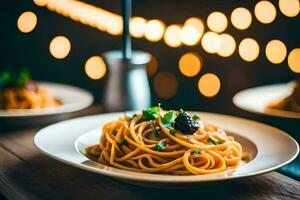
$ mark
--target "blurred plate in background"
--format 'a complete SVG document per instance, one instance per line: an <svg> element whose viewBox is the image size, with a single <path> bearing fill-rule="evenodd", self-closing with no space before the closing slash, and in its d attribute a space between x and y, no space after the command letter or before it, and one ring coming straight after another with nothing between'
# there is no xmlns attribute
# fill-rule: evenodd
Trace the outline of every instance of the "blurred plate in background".
<svg viewBox="0 0 300 200"><path fill-rule="evenodd" d="M275 102L281 99L290 95L293 91L293 87L292 83L287 83L283 84L277 84L257 87L244 90L237 93L233 98L233 103L238 107L249 112L266 115L270 116L274 116L288 118L300 118L300 113L297 112L274 109L267 108L267 105L272 102Z"/></svg>
<svg viewBox="0 0 300 200"><path fill-rule="evenodd" d="M38 84L46 88L53 97L61 101L62 105L57 107L38 109L29 109L7 110L0 110L0 119L3 118L29 117L38 116L50 115L66 113L77 111L81 110L90 106L93 102L93 95L89 92L85 90L72 86L55 83L39 82Z"/></svg>

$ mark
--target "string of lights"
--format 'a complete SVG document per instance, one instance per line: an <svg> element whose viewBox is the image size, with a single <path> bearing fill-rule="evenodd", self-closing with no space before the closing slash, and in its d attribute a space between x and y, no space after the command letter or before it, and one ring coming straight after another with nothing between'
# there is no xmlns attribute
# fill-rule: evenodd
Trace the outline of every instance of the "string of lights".
<svg viewBox="0 0 300 200"><path fill-rule="evenodd" d="M252 62L258 57L261 51L258 42L252 38L244 38L237 46L236 41L233 36L225 32L228 26L229 21L224 13L216 11L208 15L206 22L208 29L205 33L205 26L204 21L199 18L195 17L188 18L183 24L174 24L166 25L161 19L148 19L138 16L132 17L130 23L130 34L135 38L144 38L151 42L158 42L163 40L166 45L172 48L177 48L184 45L189 46L194 46L200 43L203 49L210 54L216 54L222 57L229 57L237 50L241 58L247 62ZM33 0L36 5L46 7L50 10L76 21L100 30L114 36L119 36L122 32L122 19L120 15L114 13L87 3L76 0ZM195 52L185 54L180 58L178 64L179 70L185 77L192 77L197 75L200 71L202 67L202 60L199 54ZM277 39L268 42L265 48L266 57L272 64L280 64L287 58L287 48L284 42ZM270 24L276 19L277 11L273 3L264 0L256 3L253 13L258 21L264 24ZM205 74L199 79L198 86L200 93L207 97L211 97L216 95L220 89L221 84L219 78L213 74ZM230 18L231 23L237 30L246 30L251 26L253 19L252 15L249 9L242 7L238 7L232 11ZM71 47L70 41L65 36L58 36L51 41L49 48L51 55L58 59L63 59L69 54ZM105 76L106 71L106 67L101 57L93 56L86 61L85 68L86 74L92 79L96 80ZM37 18L35 14L27 11L20 15L17 24L20 31L24 33L28 33L32 31L37 23ZM289 17L295 17L299 14L300 8L298 0L279 0L278 5L279 9L284 16ZM296 73L300 73L300 49L297 48L290 51L288 58L288 64L291 70ZM177 82L176 77L168 72L161 72L154 78L154 84L160 80L166 79L174 83ZM148 71L150 75L154 75L157 68L157 62L156 59L150 67ZM163 92L156 93L163 98L169 98L176 93L177 87L173 87L175 91L173 95L162 94ZM213 87L208 88L202 85L213 85Z"/></svg>

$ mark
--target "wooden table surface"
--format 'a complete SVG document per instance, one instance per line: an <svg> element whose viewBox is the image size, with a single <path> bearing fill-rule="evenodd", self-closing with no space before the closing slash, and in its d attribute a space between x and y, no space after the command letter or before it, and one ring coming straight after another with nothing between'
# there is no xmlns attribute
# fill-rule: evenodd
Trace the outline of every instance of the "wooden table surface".
<svg viewBox="0 0 300 200"><path fill-rule="evenodd" d="M300 182L281 174L277 172L273 172L259 176L216 183L201 184L196 188L184 189L158 189L136 186L118 181L108 177L96 174L72 167L50 158L41 154L33 143L33 139L34 135L39 128L19 128L15 127L13 131L0 129L0 198L11 199L17 200L28 199L32 200L37 199L81 199L116 199L120 200L149 199L153 200L160 199L252 199L300 199ZM86 115L92 112L85 112Z"/></svg>

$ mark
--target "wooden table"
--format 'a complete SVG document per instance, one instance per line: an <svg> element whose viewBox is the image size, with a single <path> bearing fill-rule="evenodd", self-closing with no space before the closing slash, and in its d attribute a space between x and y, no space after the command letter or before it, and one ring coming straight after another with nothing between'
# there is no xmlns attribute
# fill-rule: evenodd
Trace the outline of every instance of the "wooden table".
<svg viewBox="0 0 300 200"><path fill-rule="evenodd" d="M170 190L172 189L158 189L135 186L130 184L121 182L114 179L96 174L72 167L55 160L42 155L33 144L33 139L34 135L39 128L19 128L19 130L7 131L0 130L0 198L11 199L28 199L32 200L37 199L77 199L81 200L90 199L116 199L120 200L149 199L153 200L160 199L216 199L261 199L300 199L300 182L290 178L277 172L272 172L267 174L254 177L217 183L201 184L197 188ZM92 112L85 112L86 115Z"/></svg>

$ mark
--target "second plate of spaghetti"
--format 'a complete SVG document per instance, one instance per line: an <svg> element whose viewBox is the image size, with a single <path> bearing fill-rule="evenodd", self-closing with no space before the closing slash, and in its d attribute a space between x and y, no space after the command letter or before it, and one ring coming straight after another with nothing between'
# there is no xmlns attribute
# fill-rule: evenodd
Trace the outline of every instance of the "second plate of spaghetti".
<svg viewBox="0 0 300 200"><path fill-rule="evenodd" d="M86 170L145 185L153 185L165 183L169 185L213 181L244 177L264 173L278 168L290 162L297 156L299 148L295 140L281 130L256 122L235 117L210 113L188 112L181 110L163 110L159 107L153 107L146 110L129 114L117 113L99 115L75 119L55 124L39 131L35 137L35 143L39 149L47 155L64 162ZM276 149L271 148L276 145Z"/></svg>

